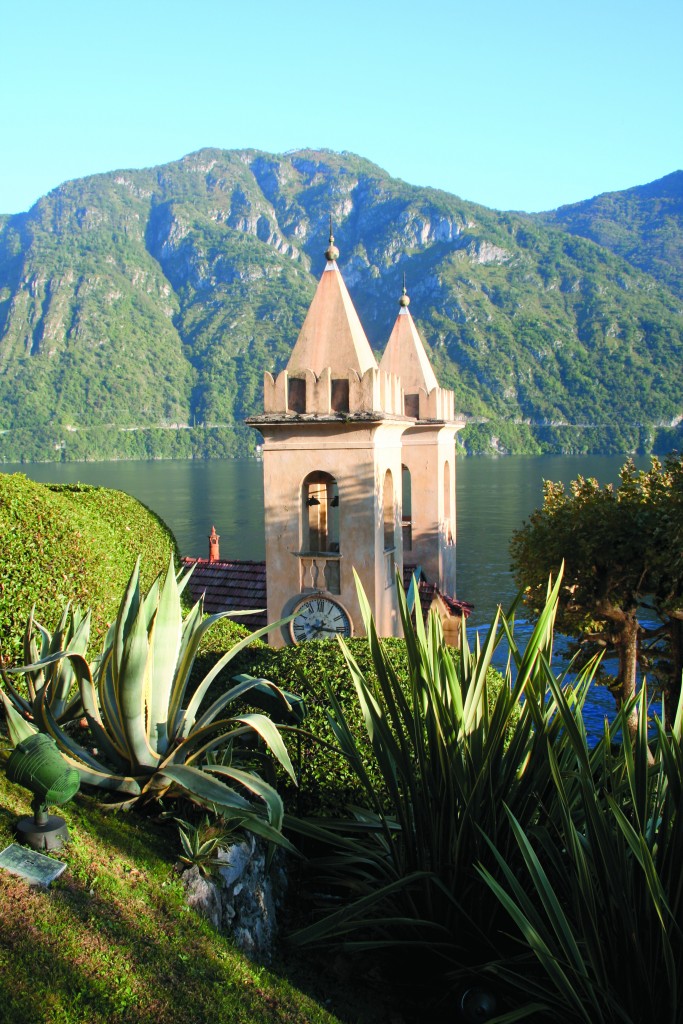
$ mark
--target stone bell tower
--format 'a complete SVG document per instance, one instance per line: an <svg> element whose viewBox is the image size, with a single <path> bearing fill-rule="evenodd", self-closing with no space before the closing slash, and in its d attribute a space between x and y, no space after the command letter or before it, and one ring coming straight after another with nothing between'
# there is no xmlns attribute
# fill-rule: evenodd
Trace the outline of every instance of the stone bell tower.
<svg viewBox="0 0 683 1024"><path fill-rule="evenodd" d="M456 465L455 434L462 424L455 422L453 392L440 388L409 310L410 299L407 294L404 280L403 293L399 301L399 312L380 364L380 370L400 378L404 396L404 411L412 420L402 436L403 555L407 563L421 567L430 581L434 582L442 593L454 597L456 592Z"/></svg>
<svg viewBox="0 0 683 1024"><path fill-rule="evenodd" d="M337 265L338 252L331 232L325 268L286 368L275 378L266 372L264 384L264 413L247 421L264 435L263 450L268 622L294 614L293 621L270 634L272 645L363 632L354 578L355 569L371 606L380 636L399 635L396 571L403 569L403 536L437 587L450 586L455 596L454 561L455 485L453 395L439 388L409 312L405 290L399 315L382 363L378 366ZM410 517L403 516L403 479L410 480L412 497Z"/></svg>

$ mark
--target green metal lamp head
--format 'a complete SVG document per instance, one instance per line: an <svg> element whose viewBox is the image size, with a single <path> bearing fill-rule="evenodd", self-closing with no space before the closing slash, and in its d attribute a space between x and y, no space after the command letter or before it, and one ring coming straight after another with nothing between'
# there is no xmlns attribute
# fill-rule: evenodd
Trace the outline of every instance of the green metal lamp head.
<svg viewBox="0 0 683 1024"><path fill-rule="evenodd" d="M29 789L34 795L33 806L34 816L21 818L17 824L17 831L20 839L37 849L58 849L69 836L63 818L48 816L48 804L62 805L70 800L79 790L80 778L78 771L70 767L60 753L54 740L45 734L39 733L27 738L16 745L7 762L6 773L9 780Z"/></svg>

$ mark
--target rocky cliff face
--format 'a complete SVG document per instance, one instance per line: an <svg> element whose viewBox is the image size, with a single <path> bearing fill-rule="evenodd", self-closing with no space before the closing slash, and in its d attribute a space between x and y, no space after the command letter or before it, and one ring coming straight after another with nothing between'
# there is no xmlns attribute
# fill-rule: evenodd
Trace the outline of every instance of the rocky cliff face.
<svg viewBox="0 0 683 1024"><path fill-rule="evenodd" d="M0 457L18 457L23 430L63 457L76 457L78 431L86 432L96 454L101 433L113 427L146 432L145 454L159 454L160 431L189 426L194 453L207 453L207 430L213 430L216 455L248 443L237 424L260 408L262 370L280 370L293 346L323 264L330 213L341 254L339 264L372 344L380 351L389 336L405 271L414 312L442 385L455 389L459 410L472 419L471 444L485 449L493 433L513 450L631 448L651 444L658 426L680 416L683 327L679 300L655 278L608 248L559 228L562 218L499 214L436 190L411 187L357 156L307 150L278 157L255 151L205 150L154 170L113 172L65 184L38 202L27 214L0 219L0 431ZM488 434L481 421L497 421Z"/></svg>

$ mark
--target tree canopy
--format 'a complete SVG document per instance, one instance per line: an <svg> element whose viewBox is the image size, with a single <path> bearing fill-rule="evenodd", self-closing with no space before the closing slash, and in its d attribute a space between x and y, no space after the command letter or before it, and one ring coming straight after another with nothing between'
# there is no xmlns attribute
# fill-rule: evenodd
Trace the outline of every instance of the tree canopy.
<svg viewBox="0 0 683 1024"><path fill-rule="evenodd" d="M661 679L669 717L679 698L683 665L683 456L674 452L662 462L653 457L650 470L637 470L630 458L621 469L619 486L601 486L596 479L579 477L566 490L563 484L545 481L543 504L513 536L511 543L512 569L531 609L543 607L549 574L557 574L564 563L564 573L558 621L560 629L580 639L584 650L592 652L598 647L610 649L618 656L618 673L609 685L619 706L635 694L639 672L650 670Z"/></svg>

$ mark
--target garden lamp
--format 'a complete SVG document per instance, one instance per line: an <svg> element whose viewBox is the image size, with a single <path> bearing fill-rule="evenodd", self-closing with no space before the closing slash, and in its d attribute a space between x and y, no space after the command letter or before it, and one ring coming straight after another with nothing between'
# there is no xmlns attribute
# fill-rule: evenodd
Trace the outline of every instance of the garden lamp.
<svg viewBox="0 0 683 1024"><path fill-rule="evenodd" d="M22 816L15 825L18 841L38 850L59 849L70 837L63 817L48 815L48 804L60 805L69 801L79 790L80 778L78 771L70 767L60 753L54 740L45 734L39 733L27 738L16 745L7 762L6 773L10 780L30 790L35 795L32 804L33 816Z"/></svg>
<svg viewBox="0 0 683 1024"><path fill-rule="evenodd" d="M473 986L462 992L458 1000L458 1020L471 1024L484 1024L496 1015L497 1001L494 994L488 990Z"/></svg>

